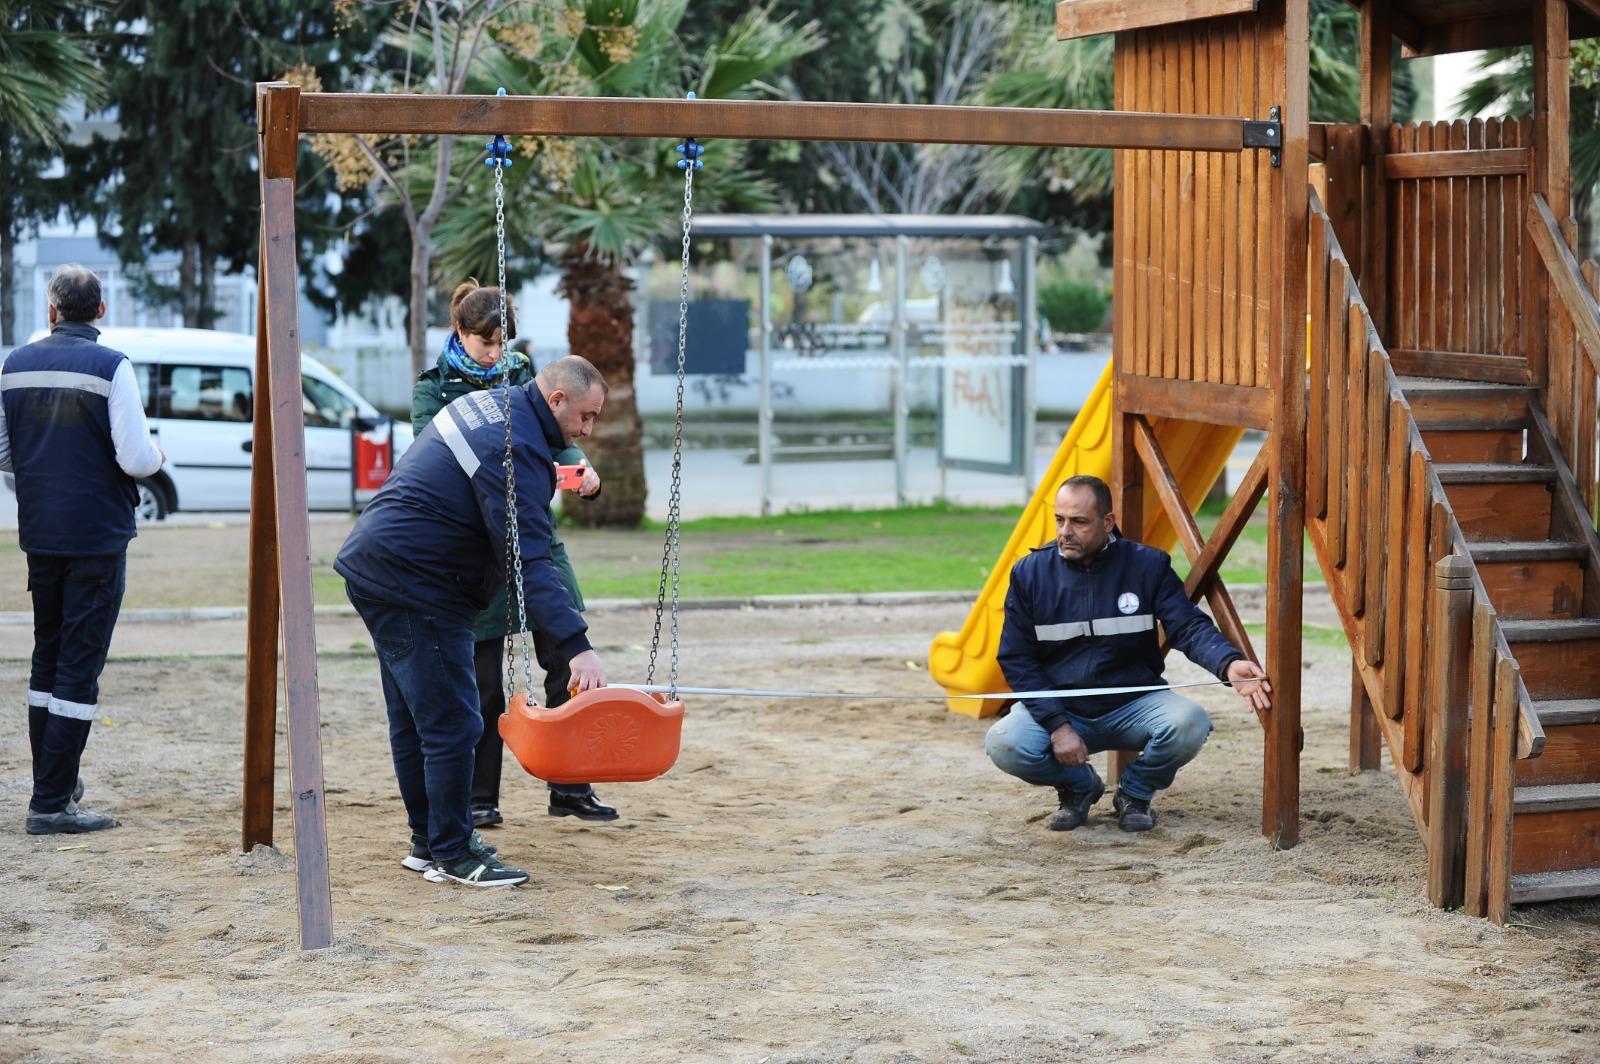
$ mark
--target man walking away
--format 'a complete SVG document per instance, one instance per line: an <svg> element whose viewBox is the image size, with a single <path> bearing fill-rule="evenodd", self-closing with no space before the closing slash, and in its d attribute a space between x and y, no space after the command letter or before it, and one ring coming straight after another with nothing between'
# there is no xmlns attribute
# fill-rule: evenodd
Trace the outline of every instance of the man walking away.
<svg viewBox="0 0 1600 1064"><path fill-rule="evenodd" d="M135 535L136 478L155 474L164 458L151 441L137 380L127 357L96 342L100 332L91 324L106 314L99 277L78 265L57 268L48 285L49 337L15 350L0 369L0 470L15 473L20 547L26 555L34 615L35 641L27 698L34 781L25 829L31 834L82 833L115 827L118 821L77 806L82 793L78 767L98 705L99 683L124 590L127 545Z"/></svg>

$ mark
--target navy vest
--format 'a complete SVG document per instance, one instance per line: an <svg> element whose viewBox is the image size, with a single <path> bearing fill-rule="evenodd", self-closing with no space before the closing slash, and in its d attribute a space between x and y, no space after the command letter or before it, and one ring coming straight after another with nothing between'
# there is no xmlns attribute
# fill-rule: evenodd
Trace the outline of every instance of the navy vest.
<svg viewBox="0 0 1600 1064"><path fill-rule="evenodd" d="M134 510L138 498L135 483L117 464L109 417L109 397L112 380L125 355L95 343L100 333L87 323L59 323L49 337L14 350L0 369L0 398L3 402L16 485L20 546L25 553L62 556L90 556L122 553L136 533Z"/></svg>

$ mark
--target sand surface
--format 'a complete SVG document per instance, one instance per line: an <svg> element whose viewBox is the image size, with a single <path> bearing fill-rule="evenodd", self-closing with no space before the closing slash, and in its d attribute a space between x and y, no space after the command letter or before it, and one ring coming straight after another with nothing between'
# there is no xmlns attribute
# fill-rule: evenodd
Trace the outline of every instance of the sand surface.
<svg viewBox="0 0 1600 1064"><path fill-rule="evenodd" d="M0 740L0 1060L404 1061L463 1060L1008 1061L1131 1058L1230 1060L1600 1059L1600 905L1523 908L1506 930L1425 904L1423 850L1392 773L1346 774L1349 657L1339 649L1307 647L1302 845L1274 853L1259 834L1261 729L1230 692L1199 692L1218 727L1208 747L1158 802L1158 829L1136 837L1116 831L1105 800L1090 827L1065 835L1043 829L1054 796L1002 776L982 755L984 723L949 713L936 701L793 703L692 699L679 765L655 783L603 787L625 819L597 827L545 816L542 787L508 761L500 849L535 876L528 887L493 891L431 885L399 867L407 836L391 772L375 660L343 636L320 663L336 944L316 954L297 949L293 858L277 850L237 853L243 657L118 659L104 675L104 713L85 758L86 804L120 816L124 827L89 838L29 837L22 830L29 762L22 704L26 663L0 660L0 679L15 695ZM932 633L960 624L961 605L686 612L684 683L930 692L924 657ZM592 613L593 629L615 679L640 677L649 618L636 610ZM293 834L280 805L278 842L288 851ZM174 627L170 651L181 654L193 635ZM280 739L279 800L289 789ZM1174 680L1201 677L1179 662Z"/></svg>

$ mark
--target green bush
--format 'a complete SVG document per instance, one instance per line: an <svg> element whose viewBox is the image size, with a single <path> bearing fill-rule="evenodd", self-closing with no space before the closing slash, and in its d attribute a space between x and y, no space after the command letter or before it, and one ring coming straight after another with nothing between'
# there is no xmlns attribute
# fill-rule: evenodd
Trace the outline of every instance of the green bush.
<svg viewBox="0 0 1600 1064"><path fill-rule="evenodd" d="M1053 330L1066 333L1087 333L1099 331L1104 323L1110 303L1109 293L1099 285L1060 279L1042 284L1039 291L1039 311Z"/></svg>

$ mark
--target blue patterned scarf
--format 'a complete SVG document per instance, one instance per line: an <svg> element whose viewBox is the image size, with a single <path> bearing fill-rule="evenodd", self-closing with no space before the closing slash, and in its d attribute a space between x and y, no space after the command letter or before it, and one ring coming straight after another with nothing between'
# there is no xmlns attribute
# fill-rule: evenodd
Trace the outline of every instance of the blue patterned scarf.
<svg viewBox="0 0 1600 1064"><path fill-rule="evenodd" d="M510 363L507 355L503 353L501 358L493 367L484 367L473 359L466 351L457 334L453 330L449 335L442 356L449 368L471 382L481 387L493 386L504 376Z"/></svg>

